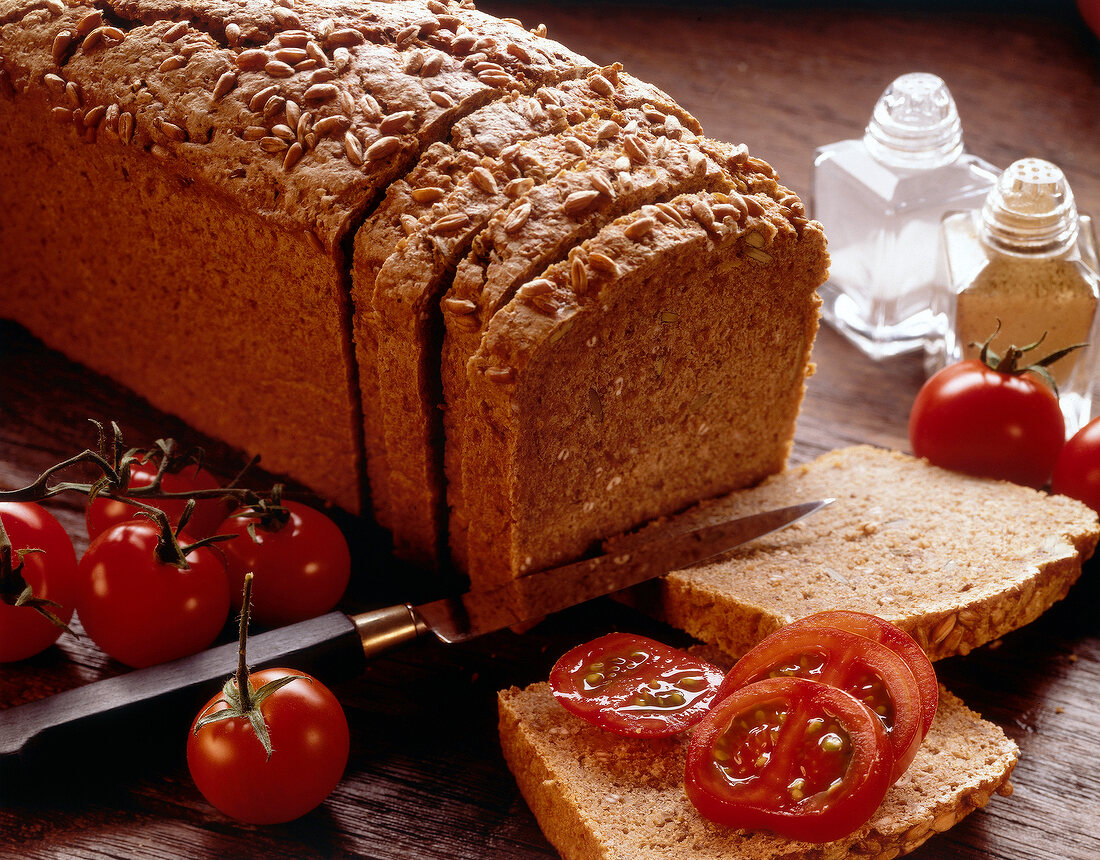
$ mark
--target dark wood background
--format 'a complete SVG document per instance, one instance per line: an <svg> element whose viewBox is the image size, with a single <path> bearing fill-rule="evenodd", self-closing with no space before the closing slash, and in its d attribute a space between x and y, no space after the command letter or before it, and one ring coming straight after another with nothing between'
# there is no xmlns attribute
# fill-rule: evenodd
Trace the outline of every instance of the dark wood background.
<svg viewBox="0 0 1100 860"><path fill-rule="evenodd" d="M788 186L806 196L814 147L860 134L880 90L900 73L924 69L943 76L957 100L969 149L1002 167L1025 154L1049 158L1064 167L1083 210L1100 211L1100 86L1096 43L1069 3L753 4L497 2L481 3L485 10L548 26L550 35L601 62L622 61L633 74L661 85L698 116L710 135L741 143L773 163ZM460 648L421 643L372 664L361 678L334 684L352 725L353 747L347 777L325 805L295 823L267 828L241 827L213 811L193 788L182 760L183 730L193 714L134 728L138 762L120 745L117 763L62 766L50 791L8 799L0 809L0 856L26 858L115 858L335 857L529 860L554 857L503 765L495 734L495 691L543 679L556 656L576 642L618 626L680 642L676 634L609 602L599 601L554 617L523 636L505 632ZM939 664L941 679L973 707L1002 726L1022 747L1013 797L995 801L914 853L921 860L1039 860L1100 858L1100 586L1095 562L1064 603L996 646ZM87 417L119 420L133 445L166 435L209 446L215 466L232 475L240 458L40 345L15 325L0 322L0 486L22 486L48 465L94 442ZM813 378L798 428L795 461L850 443L870 442L906 450L907 409L923 378L918 356L873 364L827 328L814 349L820 372ZM26 663L0 666L0 709L124 671L86 641L68 639ZM347 606L416 596L417 588L379 585L395 576L377 537L346 523L354 535L359 578ZM79 502L65 499L53 506L81 551L87 542Z"/></svg>

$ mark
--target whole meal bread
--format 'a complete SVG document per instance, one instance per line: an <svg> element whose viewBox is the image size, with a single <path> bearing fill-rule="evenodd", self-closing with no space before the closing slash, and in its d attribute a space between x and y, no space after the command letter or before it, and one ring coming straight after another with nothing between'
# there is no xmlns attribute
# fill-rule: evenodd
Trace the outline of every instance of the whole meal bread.
<svg viewBox="0 0 1100 860"><path fill-rule="evenodd" d="M711 823L696 811L683 791L688 733L660 739L628 737L607 732L565 711L544 682L524 689L512 688L499 693L499 729L504 756L543 832L565 860L841 860L856 856L886 860L911 851L938 832L944 832L975 809L986 805L994 793L1011 794L1009 778L1017 760L1018 748L998 727L982 719L942 687L937 715L910 768L889 791L872 819L844 839L820 844L793 841L764 831L737 830Z"/></svg>
<svg viewBox="0 0 1100 860"><path fill-rule="evenodd" d="M966 653L1030 622L1063 597L1081 574L1082 563L1094 553L1100 534L1098 514L1081 502L1003 481L977 478L939 468L900 452L864 445L828 452L809 464L790 468L755 487L702 503L684 514L607 543L615 553L629 552L642 541L759 511L817 499L834 498L834 503L809 517L715 559L673 573L630 592L628 600L728 654L738 657L774 630L800 618L831 609L855 610L883 617L909 633L933 660Z"/></svg>
<svg viewBox="0 0 1100 860"><path fill-rule="evenodd" d="M453 564L484 586L582 554L605 538L776 473L785 463L806 378L827 259L822 231L764 161L705 137L698 122L669 96L616 65L602 67L517 22L479 13L468 0L8 0L0 13L0 244L0 311L55 347L212 436L221 438L352 512L369 511L393 533L397 554L433 567Z"/></svg>

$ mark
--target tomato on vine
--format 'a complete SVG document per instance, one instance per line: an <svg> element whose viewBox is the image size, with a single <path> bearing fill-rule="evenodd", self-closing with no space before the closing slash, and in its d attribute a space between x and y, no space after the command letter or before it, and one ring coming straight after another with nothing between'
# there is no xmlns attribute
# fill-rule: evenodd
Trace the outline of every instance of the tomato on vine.
<svg viewBox="0 0 1100 860"><path fill-rule="evenodd" d="M220 693L212 697L194 720L187 742L187 764L196 786L211 805L232 818L255 824L274 824L296 819L320 805L339 783L347 763L350 747L349 729L343 710L332 692L317 679L292 669L276 668L249 674L245 658L248 612L242 611L240 625L240 660L236 676L228 680ZM252 577L246 575L243 603L247 608Z"/></svg>
<svg viewBox="0 0 1100 860"><path fill-rule="evenodd" d="M265 626L282 626L318 616L332 609L342 597L350 577L350 553L343 534L333 521L316 509L300 503L275 499L271 505L262 503L229 517L217 529L217 533L235 536L222 545L235 608L240 609L239 598L246 573L253 572L257 583L252 609L252 619Z"/></svg>
<svg viewBox="0 0 1100 860"><path fill-rule="evenodd" d="M111 526L134 519L138 512L137 508L120 500L97 496L88 504L85 516L89 539L93 539ZM178 471L164 471L159 488L166 493L186 493L218 489L220 485L217 479L205 469L193 463L179 467ZM197 501L186 530L197 537L204 537L213 534L226 513L225 503L219 499L208 498ZM137 459L130 461L127 489L136 489L152 486L158 471L158 464L152 459ZM173 525L178 524L187 502L186 498L152 498L142 500L164 511Z"/></svg>
<svg viewBox="0 0 1100 860"><path fill-rule="evenodd" d="M1002 479L1040 489L1048 480L1065 439L1065 424L1047 367L1077 347L1060 350L1036 362L1022 367L1019 360L1042 341L1020 348L1011 346L1001 359L989 349L991 338L983 345L980 358L961 361L937 372L924 383L915 400L909 417L909 436L914 453L940 467L980 477Z"/></svg>
<svg viewBox="0 0 1100 860"><path fill-rule="evenodd" d="M220 552L201 542L183 545L167 525L144 518L111 526L91 543L78 563L82 589L76 609L88 636L108 655L130 667L144 667L195 653L211 644L228 620L230 593Z"/></svg>
<svg viewBox="0 0 1100 860"><path fill-rule="evenodd" d="M0 522L8 539L8 547L0 546L0 663L21 660L39 653L55 642L73 615L78 593L77 562L73 546L63 527L48 511L33 502L0 502Z"/></svg>

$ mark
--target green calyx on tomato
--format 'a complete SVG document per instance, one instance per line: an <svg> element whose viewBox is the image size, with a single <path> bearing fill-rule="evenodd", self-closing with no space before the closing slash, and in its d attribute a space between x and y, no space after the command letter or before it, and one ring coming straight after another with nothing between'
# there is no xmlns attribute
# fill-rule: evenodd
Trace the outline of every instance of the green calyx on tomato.
<svg viewBox="0 0 1100 860"><path fill-rule="evenodd" d="M273 750L267 726L261 710L261 705L278 690L297 679L312 680L304 675L288 674L267 682L258 689L253 689L246 659L248 621L253 575L249 572L244 579L243 605L239 627L239 661L236 674L225 682L222 692L227 708L209 712L199 717L194 724L193 733L197 735L205 725L229 719L247 719L264 749L268 760Z"/></svg>
<svg viewBox="0 0 1100 860"><path fill-rule="evenodd" d="M1001 321L997 318L995 330L985 342L981 344L980 361L992 370L1009 375L1021 375L1025 373L1032 373L1040 377L1050 388L1056 397L1058 393L1056 381L1048 369L1052 365L1075 351L1087 347L1086 343L1073 344L1051 353L1037 361L1021 365L1020 362L1026 355L1039 347L1048 335L1046 331L1034 342L1021 348L1011 344L1002 357L991 349L991 344L1001 329Z"/></svg>

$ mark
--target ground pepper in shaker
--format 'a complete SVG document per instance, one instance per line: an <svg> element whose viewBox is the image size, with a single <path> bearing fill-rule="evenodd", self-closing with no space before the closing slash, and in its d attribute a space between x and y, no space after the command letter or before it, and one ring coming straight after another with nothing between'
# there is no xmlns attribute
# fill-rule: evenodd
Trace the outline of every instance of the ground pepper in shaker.
<svg viewBox="0 0 1100 860"><path fill-rule="evenodd" d="M981 210L947 214L942 223L949 288L936 300L947 321L941 361L929 367L978 356L981 345L1000 327L991 347L999 352L1011 345L1022 347L1044 338L1037 354L1049 354L1070 346L1096 340L1100 332L1096 314L1100 292L1095 240L1090 216L1078 213L1070 186L1060 168L1039 158L1027 158L1014 162L1001 176ZM1049 367L1057 386L1069 434L1089 420L1099 344L1070 354Z"/></svg>
<svg viewBox="0 0 1100 860"><path fill-rule="evenodd" d="M939 240L940 221L945 212L979 208L1000 171L994 166L964 151L961 123L954 101L942 79L929 73L910 73L897 78L880 97L862 139L840 141L817 149L814 160L811 208L828 235L831 264L829 281L819 289L825 319L868 355L876 359L921 349L928 340L940 342L942 323L931 310L933 291L944 282Z"/></svg>

